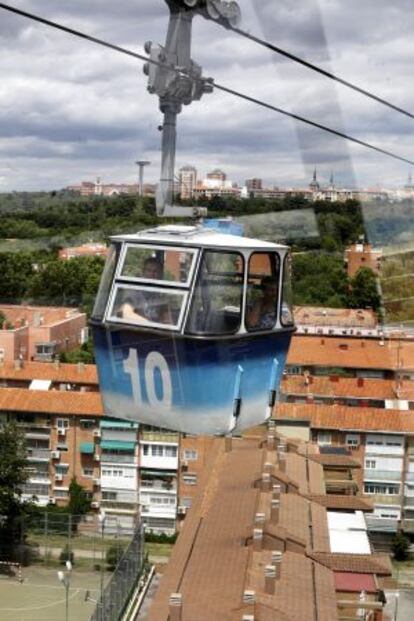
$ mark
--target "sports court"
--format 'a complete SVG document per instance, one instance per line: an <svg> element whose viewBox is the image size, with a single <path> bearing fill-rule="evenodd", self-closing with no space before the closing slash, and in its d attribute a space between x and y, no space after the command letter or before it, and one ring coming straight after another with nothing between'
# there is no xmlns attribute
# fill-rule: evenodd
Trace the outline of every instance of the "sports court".
<svg viewBox="0 0 414 621"><path fill-rule="evenodd" d="M65 589L59 581L57 575L57 569L49 569L33 567L23 568L23 583L19 583L15 577L0 576L0 621L65 621ZM72 572L69 594L69 621L89 621L95 607L94 603L85 600L86 590L90 591L90 597L96 600L99 596L100 588L100 572L76 571L76 565Z"/></svg>

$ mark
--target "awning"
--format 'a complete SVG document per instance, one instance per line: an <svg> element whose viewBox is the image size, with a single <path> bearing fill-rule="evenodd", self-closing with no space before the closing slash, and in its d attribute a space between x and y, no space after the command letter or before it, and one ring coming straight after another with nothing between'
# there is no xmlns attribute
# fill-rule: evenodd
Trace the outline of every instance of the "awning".
<svg viewBox="0 0 414 621"><path fill-rule="evenodd" d="M120 421L122 420L117 421L101 420L100 425L101 428L124 429L138 429L138 424L133 422L125 421Z"/></svg>
<svg viewBox="0 0 414 621"><path fill-rule="evenodd" d="M92 442L81 442L80 446L80 450L81 454L94 454L95 450L94 449L94 443Z"/></svg>
<svg viewBox="0 0 414 621"><path fill-rule="evenodd" d="M107 440L102 440L101 443L101 448L104 450L130 451L134 451L135 447L135 442L131 441Z"/></svg>

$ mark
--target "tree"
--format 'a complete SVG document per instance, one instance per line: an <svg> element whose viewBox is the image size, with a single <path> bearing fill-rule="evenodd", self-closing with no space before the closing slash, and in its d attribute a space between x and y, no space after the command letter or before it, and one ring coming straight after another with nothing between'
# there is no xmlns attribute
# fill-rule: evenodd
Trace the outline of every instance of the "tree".
<svg viewBox="0 0 414 621"><path fill-rule="evenodd" d="M400 532L395 535L392 545L392 550L395 560L400 561L408 560L409 554L410 540L402 533Z"/></svg>
<svg viewBox="0 0 414 621"><path fill-rule="evenodd" d="M72 514L72 521L73 529L76 530L82 516L89 512L91 507L91 503L84 488L77 482L76 477L73 477L69 486L69 501L67 509L70 514Z"/></svg>
<svg viewBox="0 0 414 621"><path fill-rule="evenodd" d="M367 308L369 307L375 310L379 309L381 303L381 299L377 289L376 275L370 268L364 267L358 270L354 277L350 279L350 291L348 297L348 306L351 308Z"/></svg>
<svg viewBox="0 0 414 621"><path fill-rule="evenodd" d="M7 423L0 427L0 555L11 560L15 551L15 545L19 540L20 533L19 520L24 514L25 503L21 501L22 488L28 477L26 456L25 436L15 423Z"/></svg>

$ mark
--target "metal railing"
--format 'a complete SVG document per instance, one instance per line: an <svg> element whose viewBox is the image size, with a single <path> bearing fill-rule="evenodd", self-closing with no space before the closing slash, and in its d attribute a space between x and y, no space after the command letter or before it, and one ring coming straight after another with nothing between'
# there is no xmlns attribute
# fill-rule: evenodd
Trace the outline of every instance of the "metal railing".
<svg viewBox="0 0 414 621"><path fill-rule="evenodd" d="M135 531L131 540L127 548L118 563L112 577L101 594L95 610L89 621L118 621L128 603L134 589L144 569L144 533L143 526L139 525Z"/></svg>

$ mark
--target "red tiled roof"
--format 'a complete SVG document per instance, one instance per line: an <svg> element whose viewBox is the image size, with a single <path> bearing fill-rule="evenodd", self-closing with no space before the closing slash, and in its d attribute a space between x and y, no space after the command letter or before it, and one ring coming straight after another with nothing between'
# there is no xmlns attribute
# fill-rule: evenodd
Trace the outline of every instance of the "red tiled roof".
<svg viewBox="0 0 414 621"><path fill-rule="evenodd" d="M103 411L100 392L50 391L40 391L16 388L0 388L0 411L55 414L70 415L95 416L99 416L103 415Z"/></svg>
<svg viewBox="0 0 414 621"><path fill-rule="evenodd" d="M19 324L24 325L25 320L32 327L34 323L35 317L41 317L42 319L41 327L50 326L71 318L82 316L86 318L86 314L79 311L79 309L70 307L31 306L15 305L5 305L0 305L0 309L5 315L7 320L14 325Z"/></svg>
<svg viewBox="0 0 414 621"><path fill-rule="evenodd" d="M364 573L376 574L382 576L387 576L392 575L392 567L390 557L385 554L358 554L336 553L312 552L308 555L318 562L335 571L345 572Z"/></svg>
<svg viewBox="0 0 414 621"><path fill-rule="evenodd" d="M334 579L336 591L352 592L359 593L364 590L367 593L375 593L378 589L375 582L374 576L371 574L344 572L334 572Z"/></svg>
<svg viewBox="0 0 414 621"><path fill-rule="evenodd" d="M299 306L294 308L294 318L297 325L327 326L340 327L358 327L372 329L377 327L377 318L375 313L371 310L340 308L333 308L306 306Z"/></svg>
<svg viewBox="0 0 414 621"><path fill-rule="evenodd" d="M414 411L391 410L374 408L365 408L349 407L336 405L326 406L311 404L299 404L279 403L274 410L273 418L277 420L298 420L309 421L311 428L317 429L376 432L374 431L405 433L410 434L414 433Z"/></svg>
<svg viewBox="0 0 414 621"><path fill-rule="evenodd" d="M356 338L309 336L293 335L288 355L287 364L302 366L313 366L377 369L391 370L402 369L414 369L414 342L396 340L384 342L378 339L368 339Z"/></svg>
<svg viewBox="0 0 414 621"><path fill-rule="evenodd" d="M394 380L389 379L361 378L351 378L336 376L310 376L306 382L304 376L285 375L282 380L280 389L283 394L288 395L298 395L346 398L385 400L390 400L398 398L404 399L410 396L414 399L414 382L406 380L399 384Z"/></svg>
<svg viewBox="0 0 414 621"><path fill-rule="evenodd" d="M310 459L324 466L352 468L361 468L361 463L357 459L353 459L351 456L339 454L315 454L313 455L309 455Z"/></svg>
<svg viewBox="0 0 414 621"><path fill-rule="evenodd" d="M361 496L349 495L325 494L327 495L308 495L309 500L310 500L321 505L327 509L336 510L334 509L359 511L373 511L373 503Z"/></svg>
<svg viewBox="0 0 414 621"><path fill-rule="evenodd" d="M34 362L24 361L21 369L16 367L14 363L4 363L0 368L0 379L30 381L34 379L50 380L53 382L89 385L98 385L97 369L95 365L84 365L60 363Z"/></svg>

